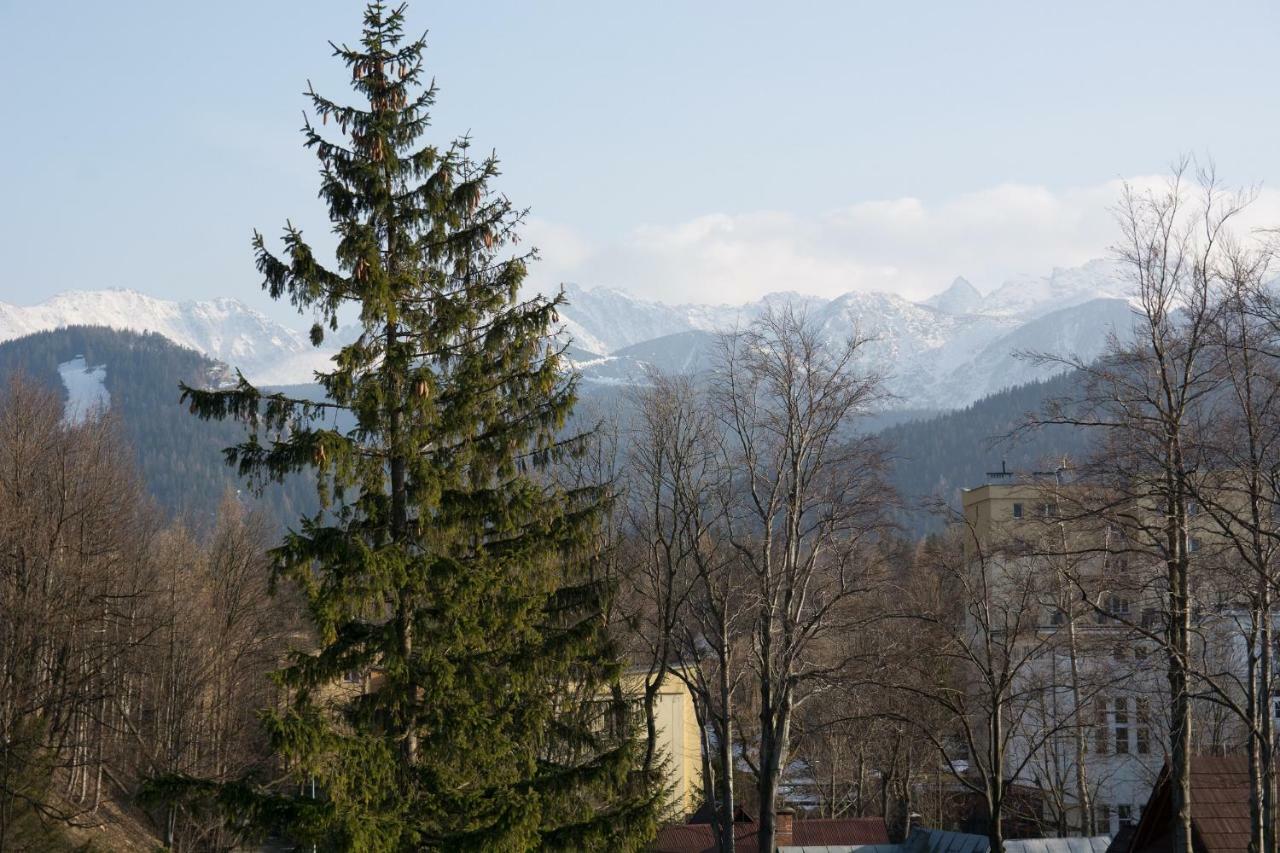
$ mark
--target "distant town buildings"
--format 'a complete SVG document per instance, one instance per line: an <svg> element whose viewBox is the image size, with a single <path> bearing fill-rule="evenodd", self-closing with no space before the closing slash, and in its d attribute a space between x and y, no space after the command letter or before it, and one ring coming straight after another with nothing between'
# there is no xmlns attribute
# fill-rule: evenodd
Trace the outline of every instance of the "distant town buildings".
<svg viewBox="0 0 1280 853"><path fill-rule="evenodd" d="M1010 740L1006 769L1021 788L1038 791L1046 826L1087 834L1126 835L1137 826L1164 765L1168 741L1168 691L1162 645L1164 611L1159 560L1123 541L1123 532L1085 511L1073 498L1080 486L1064 482L1059 472L1021 479L1001 470L989 482L963 492L961 526L969 571L985 573L990 596L1031 589L1039 611L1020 643L1037 651L1023 668L1010 701L1009 724L1020 729ZM1194 654L1201 669L1218 675L1214 688L1229 696L1243 690L1248 613L1221 572L1208 571L1215 556L1215 532L1191 505L1188 550L1205 569L1193 575ZM1196 702L1196 751L1226 755L1244 747L1243 725L1216 702Z"/></svg>

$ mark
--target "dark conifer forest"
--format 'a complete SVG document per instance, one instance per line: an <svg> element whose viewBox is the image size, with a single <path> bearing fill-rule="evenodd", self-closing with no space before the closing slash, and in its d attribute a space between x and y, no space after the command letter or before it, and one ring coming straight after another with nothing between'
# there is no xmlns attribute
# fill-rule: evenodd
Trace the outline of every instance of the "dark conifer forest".
<svg viewBox="0 0 1280 853"><path fill-rule="evenodd" d="M260 510L277 525L319 508L313 485L296 476L260 497L226 465L224 450L241 439L244 429L232 424L194 422L179 403L180 383L214 384L230 380L230 369L153 333L144 335L98 327L72 327L38 334L0 344L0 383L23 377L65 398L66 392L57 367L81 355L89 366L105 366L104 385L111 399L110 414L136 462L148 491L164 514L202 525L211 523L227 494L236 495L245 506Z"/></svg>

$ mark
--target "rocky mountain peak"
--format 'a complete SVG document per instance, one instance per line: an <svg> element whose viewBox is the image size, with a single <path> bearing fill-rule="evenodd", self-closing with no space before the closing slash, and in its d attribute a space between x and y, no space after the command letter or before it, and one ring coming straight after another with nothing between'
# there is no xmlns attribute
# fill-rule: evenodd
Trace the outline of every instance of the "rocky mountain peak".
<svg viewBox="0 0 1280 853"><path fill-rule="evenodd" d="M956 315L980 313L984 300L982 294L968 280L961 276L956 278L946 290L926 300L924 304L946 313Z"/></svg>

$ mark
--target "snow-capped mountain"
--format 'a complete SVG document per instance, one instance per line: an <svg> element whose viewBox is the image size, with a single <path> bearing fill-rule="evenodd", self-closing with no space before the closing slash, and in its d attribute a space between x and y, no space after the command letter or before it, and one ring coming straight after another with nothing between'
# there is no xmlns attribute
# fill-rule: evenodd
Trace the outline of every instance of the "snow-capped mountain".
<svg viewBox="0 0 1280 853"><path fill-rule="evenodd" d="M1103 260L1093 260L1079 267L1054 269L1048 276L1037 277L1026 275L1011 279L986 296L981 303L980 311L987 314L1022 317L1027 319L1081 304L1097 298L1128 299L1133 291L1133 286L1124 271L1114 262Z"/></svg>
<svg viewBox="0 0 1280 853"><path fill-rule="evenodd" d="M694 374L708 368L714 360L716 332L746 325L772 306L788 303L802 308L833 342L857 334L867 339L865 366L882 374L901 408L955 409L1007 387L1052 374L1060 368L1018 357L1020 353L1043 352L1089 359L1100 353L1110 332L1126 333L1129 320L1126 284L1113 263L1095 261L1073 269L1057 269L1044 277L1019 276L985 295L962 277L934 297L917 303L894 294L850 292L831 299L780 292L743 305L661 304L609 289L565 286L569 303L561 310L562 334L573 341L570 355L589 387L643 383L647 368ZM315 349L303 335L232 299L176 303L127 290L71 291L29 308L0 303L0 341L67 325L101 325L119 329L156 332L181 345L239 368L253 381L265 384L310 383L314 370L324 368L336 347L355 336L353 330L341 329Z"/></svg>
<svg viewBox="0 0 1280 853"><path fill-rule="evenodd" d="M924 304L948 314L959 315L974 313L981 313L984 298L979 290L963 277L957 277L946 290L927 299Z"/></svg>
<svg viewBox="0 0 1280 853"><path fill-rule="evenodd" d="M772 294L744 306L660 305L607 289L567 288L570 303L562 312L566 334L589 353L577 359L587 383L628 384L643 381L646 366L691 373L710 366L714 349L713 332L749 322L771 306L786 302L800 305L834 342L855 334L865 337L866 366L882 374L901 407L955 409L1002 389L1060 372L1062 366L1037 362L1027 356L1035 352L1090 360L1100 354L1111 332L1126 333L1130 316L1126 283L1113 263L1095 260L1079 268L1056 269L1045 277L1018 277L985 295L963 278L957 278L945 291L918 303L893 294L850 292L830 300L790 293Z"/></svg>
<svg viewBox="0 0 1280 853"><path fill-rule="evenodd" d="M711 331L731 326L736 316L743 310L742 306L685 304L673 306L639 299L623 292L605 288L587 289L575 284L565 284L568 305L561 317L565 331L579 348L594 353L605 354L668 335L692 330Z"/></svg>
<svg viewBox="0 0 1280 853"><path fill-rule="evenodd" d="M67 291L32 307L0 303L0 342L38 332L74 325L92 325L139 332L153 331L178 344L237 367L255 381L266 383L310 381L310 375L297 365L314 359L315 351L300 333L273 321L235 299L221 298L205 301L174 302L129 290Z"/></svg>

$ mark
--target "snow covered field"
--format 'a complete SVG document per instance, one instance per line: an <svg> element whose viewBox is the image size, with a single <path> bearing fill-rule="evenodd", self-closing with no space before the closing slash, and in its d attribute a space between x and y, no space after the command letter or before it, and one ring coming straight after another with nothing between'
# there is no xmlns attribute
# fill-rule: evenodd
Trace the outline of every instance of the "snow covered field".
<svg viewBox="0 0 1280 853"><path fill-rule="evenodd" d="M105 410L110 405L110 395L105 387L106 365L87 366L84 356L78 356L72 360L59 364L58 370L68 395L64 411L64 419L69 423L79 423L95 412Z"/></svg>

